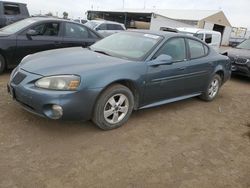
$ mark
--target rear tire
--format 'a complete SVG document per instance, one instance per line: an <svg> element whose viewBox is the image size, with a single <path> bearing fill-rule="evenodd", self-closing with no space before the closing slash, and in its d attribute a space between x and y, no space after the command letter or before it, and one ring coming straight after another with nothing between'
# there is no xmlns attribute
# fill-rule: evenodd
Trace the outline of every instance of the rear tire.
<svg viewBox="0 0 250 188"><path fill-rule="evenodd" d="M1 74L5 71L6 65L4 57L0 54L0 74Z"/></svg>
<svg viewBox="0 0 250 188"><path fill-rule="evenodd" d="M199 97L203 100L207 101L211 101L215 99L218 94L222 83L222 79L221 79L220 75L216 74L211 80L208 85L206 91Z"/></svg>
<svg viewBox="0 0 250 188"><path fill-rule="evenodd" d="M128 88L124 86L119 84L115 84L106 89L101 95L98 99L95 106L92 121L100 128L104 130L109 130L117 128L121 126L125 123L126 123L130 116L133 110L134 104L134 97L132 93Z"/></svg>

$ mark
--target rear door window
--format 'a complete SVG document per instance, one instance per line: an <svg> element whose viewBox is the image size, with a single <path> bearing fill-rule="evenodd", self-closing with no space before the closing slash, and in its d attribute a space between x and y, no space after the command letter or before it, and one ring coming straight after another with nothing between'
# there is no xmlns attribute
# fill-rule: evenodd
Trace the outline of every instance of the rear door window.
<svg viewBox="0 0 250 188"><path fill-rule="evenodd" d="M18 15L22 12L20 12L20 8L18 4L8 3L4 3L3 6L4 10L4 14L7 15Z"/></svg>
<svg viewBox="0 0 250 188"><path fill-rule="evenodd" d="M189 47L190 53L190 58L193 59L205 56L206 55L205 50L205 46L200 42L195 40L189 39L187 39Z"/></svg>
<svg viewBox="0 0 250 188"><path fill-rule="evenodd" d="M65 32L64 36L68 38L79 38L77 39L87 38L89 37L89 33L87 28L83 26L77 24L71 23L66 23L65 26Z"/></svg>

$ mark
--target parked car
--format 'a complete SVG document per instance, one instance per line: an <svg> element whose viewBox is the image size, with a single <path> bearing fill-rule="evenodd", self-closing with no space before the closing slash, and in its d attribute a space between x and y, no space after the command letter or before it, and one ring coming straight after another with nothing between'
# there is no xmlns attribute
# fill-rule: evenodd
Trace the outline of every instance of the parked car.
<svg viewBox="0 0 250 188"><path fill-rule="evenodd" d="M15 22L26 18L29 17L29 13L26 4L13 2L0 1L0 28L1 28L7 25L11 24Z"/></svg>
<svg viewBox="0 0 250 188"><path fill-rule="evenodd" d="M208 45L212 47L218 52L219 52L219 48L221 43L221 33L216 31L209 30L196 28L188 28L185 27L181 28L177 28L178 32L181 33L188 34L196 37L208 44Z"/></svg>
<svg viewBox="0 0 250 188"><path fill-rule="evenodd" d="M242 76L250 77L250 39L248 39L244 41L237 46L231 49L227 52L224 54L227 55L229 57L232 62L232 73L235 74L244 75Z"/></svg>
<svg viewBox="0 0 250 188"><path fill-rule="evenodd" d="M124 24L119 23L110 21L100 20L91 20L84 24L87 26L101 34L104 37L106 37L118 32L126 30Z"/></svg>
<svg viewBox="0 0 250 188"><path fill-rule="evenodd" d="M85 47L89 46L94 43L98 40L102 38L98 33L87 27L83 25L78 23L60 19L41 17L33 17L17 22L13 24L0 29L0 74L7 68L12 68L18 65L19 62L27 55L41 51L52 49L69 47L80 46Z"/></svg>
<svg viewBox="0 0 250 188"><path fill-rule="evenodd" d="M78 23L84 24L88 22L88 20L82 19L74 19L73 21L77 22Z"/></svg>
<svg viewBox="0 0 250 188"><path fill-rule="evenodd" d="M73 48L54 50L38 53L24 58L21 63L11 74L8 89L12 97L27 110L36 114L52 119L76 119L87 120L92 119L94 123L102 129L107 130L119 127L125 123L129 118L133 110L143 109L198 96L207 101L212 101L217 95L221 86L229 79L231 72L231 63L228 57L219 54L203 42L196 38L185 35L160 31L129 31L118 33L99 41L87 49L79 48Z"/></svg>

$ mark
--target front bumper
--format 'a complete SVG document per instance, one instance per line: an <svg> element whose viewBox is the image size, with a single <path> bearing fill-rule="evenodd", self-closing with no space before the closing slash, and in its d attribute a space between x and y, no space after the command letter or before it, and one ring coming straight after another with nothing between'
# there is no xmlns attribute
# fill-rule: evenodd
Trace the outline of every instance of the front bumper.
<svg viewBox="0 0 250 188"><path fill-rule="evenodd" d="M250 77L250 61L246 59L240 58L235 58L231 57L230 60L231 58L232 66L232 74L236 74L245 76ZM241 60L238 60L239 59Z"/></svg>
<svg viewBox="0 0 250 188"><path fill-rule="evenodd" d="M244 76L250 77L250 66L246 65L238 65L234 63L233 65L232 63L232 73L235 74L241 75Z"/></svg>
<svg viewBox="0 0 250 188"><path fill-rule="evenodd" d="M28 111L40 116L45 117L52 119L48 114L51 109L52 105L57 105L61 106L63 110L63 116L59 119L68 120L87 120L91 119L92 114L95 102L98 95L101 89L86 89L75 91L56 91L37 88L34 83L43 76L30 73L20 69L18 71L16 70L12 71L14 72L11 76L10 82L7 87L9 92L12 96L14 100L18 102L22 107ZM16 72L26 75L26 77L19 83L15 82L15 76Z"/></svg>

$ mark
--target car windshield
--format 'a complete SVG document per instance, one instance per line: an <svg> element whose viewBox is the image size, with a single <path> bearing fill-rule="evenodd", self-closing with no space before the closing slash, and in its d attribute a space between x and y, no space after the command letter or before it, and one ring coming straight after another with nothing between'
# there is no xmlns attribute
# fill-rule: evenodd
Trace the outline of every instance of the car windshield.
<svg viewBox="0 0 250 188"><path fill-rule="evenodd" d="M1 29L0 28L0 32L2 32L8 34L13 34L19 31L33 23L37 21L34 19L24 19L26 20L22 20L12 24Z"/></svg>
<svg viewBox="0 0 250 188"><path fill-rule="evenodd" d="M92 45L90 49L96 51L113 56L126 59L133 60L142 60L147 53L161 40L162 40L162 37L157 35L141 33L131 32L122 32L110 36Z"/></svg>
<svg viewBox="0 0 250 188"><path fill-rule="evenodd" d="M99 24L93 21L89 21L85 23L85 25L92 29L93 29Z"/></svg>
<svg viewBox="0 0 250 188"><path fill-rule="evenodd" d="M250 50L250 39L249 39L247 40L246 40L239 44L236 48L245 49Z"/></svg>

